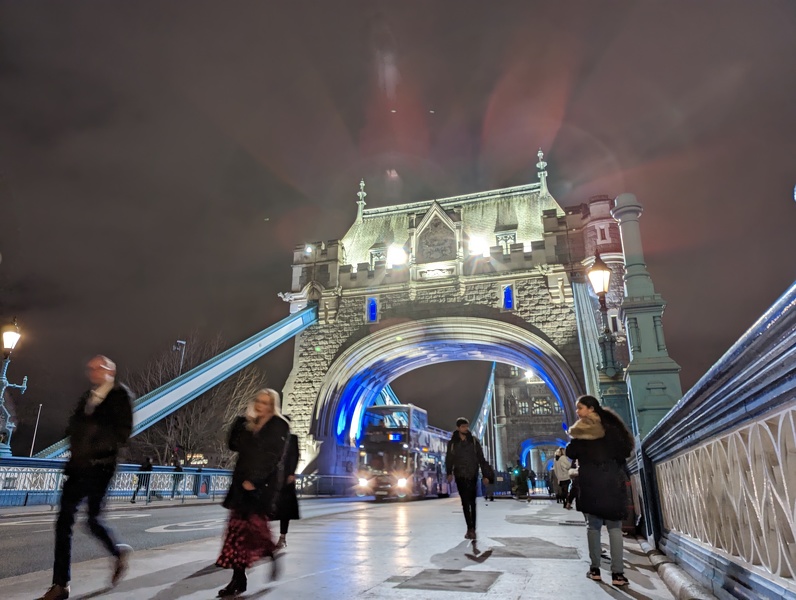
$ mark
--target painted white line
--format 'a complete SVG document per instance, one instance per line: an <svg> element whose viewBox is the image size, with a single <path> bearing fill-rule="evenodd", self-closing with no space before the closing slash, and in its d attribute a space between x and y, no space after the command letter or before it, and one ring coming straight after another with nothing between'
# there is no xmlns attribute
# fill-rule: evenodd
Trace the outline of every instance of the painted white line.
<svg viewBox="0 0 796 600"><path fill-rule="evenodd" d="M179 533L193 531L197 531L213 529L222 529L227 519L221 519L212 519L192 521L168 524L154 527L146 529L145 532L150 533Z"/></svg>

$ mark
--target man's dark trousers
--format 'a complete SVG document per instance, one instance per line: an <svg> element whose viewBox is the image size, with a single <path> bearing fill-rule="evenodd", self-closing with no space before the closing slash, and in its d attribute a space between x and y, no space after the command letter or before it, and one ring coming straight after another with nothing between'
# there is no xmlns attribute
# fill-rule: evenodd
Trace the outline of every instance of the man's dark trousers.
<svg viewBox="0 0 796 600"><path fill-rule="evenodd" d="M76 469L69 475L63 487L60 510L56 525L55 556L53 574L53 583L63 586L67 585L71 578L71 557L72 535L76 512L83 499L87 499L88 509L88 526L90 531L107 549L112 555L119 557L119 552L109 532L98 520L107 488L114 474L115 465L106 465Z"/></svg>
<svg viewBox="0 0 796 600"><path fill-rule="evenodd" d="M474 530L476 529L476 508L477 482L476 478L470 479L456 478L456 482L462 505L467 528Z"/></svg>

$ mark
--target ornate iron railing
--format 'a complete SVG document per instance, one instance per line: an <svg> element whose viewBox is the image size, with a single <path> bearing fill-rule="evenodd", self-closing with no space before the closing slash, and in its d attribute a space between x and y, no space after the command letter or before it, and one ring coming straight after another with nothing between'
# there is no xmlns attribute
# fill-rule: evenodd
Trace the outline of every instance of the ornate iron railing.
<svg viewBox="0 0 796 600"><path fill-rule="evenodd" d="M796 409L790 408L727 434L656 466L664 528L682 533L783 578L793 578L796 574L796 554L794 514L796 503Z"/></svg>
<svg viewBox="0 0 796 600"><path fill-rule="evenodd" d="M722 597L796 598L796 284L771 307L643 440L642 472L635 476L636 484L646 486L645 502L655 505L646 509L648 531L659 537L659 547Z"/></svg>
<svg viewBox="0 0 796 600"><path fill-rule="evenodd" d="M181 500L203 498L214 499L225 495L231 482L231 473L227 471L217 471L201 472L193 470L180 473L169 471L160 471L145 472L120 469L115 474L108 487L107 500L111 502L124 502L139 498L144 503L160 500ZM57 505L60 499L64 478L62 468L0 466L0 507L40 505Z"/></svg>
<svg viewBox="0 0 796 600"><path fill-rule="evenodd" d="M206 498L215 499L225 495L231 483L231 471L207 470L201 472L191 468L177 474L173 470L141 472L121 466L108 486L107 501L112 502L127 502L134 499L143 503L164 500L183 501L187 499ZM0 467L0 507L40 505L55 505L59 502L64 479L62 466L55 468L44 466L23 467L14 465ZM302 497L333 496L353 496L357 478L351 476L311 475L296 475L297 494ZM18 463L24 463L23 459L14 459ZM48 461L36 461L43 464Z"/></svg>

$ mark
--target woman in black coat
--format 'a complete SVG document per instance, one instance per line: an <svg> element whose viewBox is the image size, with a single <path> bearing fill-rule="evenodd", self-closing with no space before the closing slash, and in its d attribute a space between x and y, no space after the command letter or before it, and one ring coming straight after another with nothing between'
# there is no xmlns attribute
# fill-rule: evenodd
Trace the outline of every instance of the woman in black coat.
<svg viewBox="0 0 796 600"><path fill-rule="evenodd" d="M289 437L289 425L279 414L279 395L274 389L263 389L258 392L244 417L239 417L232 426L229 439L229 449L238 452L237 461L233 472L231 486L222 505L230 511L225 539L220 555L215 563L220 567L233 569L233 577L229 584L218 592L219 597L236 595L248 589L245 570L262 557L272 557L272 579L276 579L277 569L275 549L268 523L268 515L273 513L282 479L281 471Z"/></svg>
<svg viewBox="0 0 796 600"><path fill-rule="evenodd" d="M616 413L600 405L598 400L591 396L581 396L577 402L578 421L568 430L572 440L567 447L566 454L571 460L577 460L579 465L578 478L579 493L576 507L587 516L588 526L587 534L591 566L586 576L595 581L601 581L600 566L601 545L600 540L602 526L606 525L609 535L612 570L612 584L618 586L628 585L628 580L624 577L623 556L622 520L626 514L627 503L626 486L627 482L626 461L634 446L633 436Z"/></svg>
<svg viewBox="0 0 796 600"><path fill-rule="evenodd" d="M281 488L278 505L278 513L280 520L280 536L275 548L281 549L287 546L286 536L288 532L289 522L300 518L296 487L296 480L295 473L300 457L298 442L298 437L294 434L290 434L290 437L284 463L285 485ZM290 421L289 416L284 416L285 420Z"/></svg>

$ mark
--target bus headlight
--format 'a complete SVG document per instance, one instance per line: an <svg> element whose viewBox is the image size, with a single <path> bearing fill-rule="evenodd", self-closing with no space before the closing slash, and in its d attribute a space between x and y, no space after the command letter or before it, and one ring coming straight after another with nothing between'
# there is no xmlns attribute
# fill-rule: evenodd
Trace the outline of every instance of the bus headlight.
<svg viewBox="0 0 796 600"><path fill-rule="evenodd" d="M404 478L400 478L399 480L398 478L397 485L399 487L405 487L407 484L407 480Z"/></svg>
<svg viewBox="0 0 796 600"><path fill-rule="evenodd" d="M368 485L368 480L364 478L359 478L358 483L360 487L367 487Z"/></svg>

